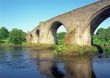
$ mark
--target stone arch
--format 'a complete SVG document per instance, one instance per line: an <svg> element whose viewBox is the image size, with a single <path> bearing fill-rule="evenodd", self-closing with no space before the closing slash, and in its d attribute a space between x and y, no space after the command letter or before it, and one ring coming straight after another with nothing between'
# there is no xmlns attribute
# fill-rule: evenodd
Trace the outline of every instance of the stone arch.
<svg viewBox="0 0 110 78"><path fill-rule="evenodd" d="M92 36L99 25L105 20L110 17L110 5L106 7L97 12L93 17L90 23L90 30L91 36Z"/></svg>
<svg viewBox="0 0 110 78"><path fill-rule="evenodd" d="M63 25L65 28L67 32L67 28L66 27L62 22L58 21L54 21L54 23L53 21L49 28L49 34L48 32L49 38L49 42L52 44L57 44L58 40L57 42L57 31L59 27Z"/></svg>
<svg viewBox="0 0 110 78"><path fill-rule="evenodd" d="M90 30L91 40L91 44L93 44L93 37L92 37L95 31L100 24L105 20L110 17L110 6L108 6L104 8L97 12L93 17L93 18L90 23Z"/></svg>
<svg viewBox="0 0 110 78"><path fill-rule="evenodd" d="M31 33L30 35L31 39L33 37Z"/></svg>
<svg viewBox="0 0 110 78"><path fill-rule="evenodd" d="M36 36L35 40L36 38L36 43L38 43L39 42L40 30L38 28L35 32Z"/></svg>
<svg viewBox="0 0 110 78"><path fill-rule="evenodd" d="M110 5L108 6L107 6L103 8L102 8L96 12L92 15L91 16L89 19L90 20L86 20L88 21L87 25L85 25L85 26L81 32L81 36L80 34L81 38L82 43L81 41L82 45L93 45L93 38L92 38L95 31L100 24L109 17L110 17Z"/></svg>
<svg viewBox="0 0 110 78"><path fill-rule="evenodd" d="M65 39L65 44L80 45L82 46L89 45L91 46L92 40L92 36L94 32L101 22L102 22L110 16L110 0L102 0L97 2L96 2L81 8L79 8L77 9L63 14L55 17L42 23L37 27L34 30L40 29L40 32L39 43L46 44L53 44L57 43L57 40L55 36L57 29L62 25L64 25L66 30L67 30L67 33ZM37 39L36 41L36 36L35 32L37 31L32 31L31 34L33 35L33 39L32 37L31 42L36 43Z"/></svg>
<svg viewBox="0 0 110 78"><path fill-rule="evenodd" d="M40 30L38 28L36 31L36 34L39 38L40 32Z"/></svg>

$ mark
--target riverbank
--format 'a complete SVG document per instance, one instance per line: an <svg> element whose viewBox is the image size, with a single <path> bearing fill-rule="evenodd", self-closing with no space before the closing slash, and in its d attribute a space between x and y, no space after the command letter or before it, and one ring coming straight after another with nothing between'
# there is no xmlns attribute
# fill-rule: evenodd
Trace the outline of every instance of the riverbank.
<svg viewBox="0 0 110 78"><path fill-rule="evenodd" d="M7 44L1 44L0 47L19 47L26 48L39 49L44 49L53 50L56 55L65 56L71 56L84 55L92 55L98 53L98 51L97 47L93 46L85 46L81 47L83 46L69 45L64 46L66 45L53 45L39 44L28 43L24 43L21 45Z"/></svg>
<svg viewBox="0 0 110 78"><path fill-rule="evenodd" d="M67 55L71 56L72 54L72 56L77 55L75 56L80 55L93 55L98 53L98 48L94 46L85 46L71 45L65 45L67 46L63 45L57 45L56 49L55 47L57 53L55 54L60 55L65 55L63 56Z"/></svg>
<svg viewBox="0 0 110 78"><path fill-rule="evenodd" d="M27 48L40 49L47 49L54 50L55 49L55 45L51 45L41 44L27 43L23 43L22 45L16 45L9 43L11 44L0 44L0 47L20 47Z"/></svg>
<svg viewBox="0 0 110 78"><path fill-rule="evenodd" d="M6 44L1 44L0 47L17 47L28 48L32 49L30 48L38 50L40 49L43 50L41 49L53 50L56 55L61 56L70 56L85 55L94 55L98 54L100 50L95 46L84 46L70 45L65 45L67 46L63 45L54 45L40 44L27 43L23 43L22 45ZM105 47L107 46L99 46L102 47L104 52L105 52L106 55L110 55L110 46Z"/></svg>

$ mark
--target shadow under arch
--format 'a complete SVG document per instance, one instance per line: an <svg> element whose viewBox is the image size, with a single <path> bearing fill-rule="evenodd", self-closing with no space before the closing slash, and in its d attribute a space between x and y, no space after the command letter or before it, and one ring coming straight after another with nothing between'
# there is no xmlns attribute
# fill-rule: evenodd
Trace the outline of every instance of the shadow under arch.
<svg viewBox="0 0 110 78"><path fill-rule="evenodd" d="M91 43L92 45L97 47L100 53L103 53L103 50L101 46L94 44L93 43L93 35L98 26L105 20L110 17L110 5L108 6L107 6L103 8L92 16L92 19L90 23L90 30L91 36L92 40L91 38Z"/></svg>
<svg viewBox="0 0 110 78"><path fill-rule="evenodd" d="M52 34L50 36L52 37L55 44L58 44L57 35L57 31L60 26L64 26L64 27L68 33L67 28L62 22L58 21L54 21L51 25L49 29L49 34Z"/></svg>

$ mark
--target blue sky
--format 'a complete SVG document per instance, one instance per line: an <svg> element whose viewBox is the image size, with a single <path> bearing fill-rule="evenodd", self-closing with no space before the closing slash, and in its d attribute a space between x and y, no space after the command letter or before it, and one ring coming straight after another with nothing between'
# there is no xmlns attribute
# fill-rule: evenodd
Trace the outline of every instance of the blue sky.
<svg viewBox="0 0 110 78"><path fill-rule="evenodd" d="M5 27L9 29L10 31L13 28L18 28L24 30L26 33L29 30L30 31L34 28L41 22L49 19L53 17L61 14L78 8L89 4L98 1L96 0L0 0L0 27L4 26ZM108 19L99 26L101 27L105 27L105 28L109 26L110 26L110 19ZM62 28L60 28L60 31L65 30Z"/></svg>

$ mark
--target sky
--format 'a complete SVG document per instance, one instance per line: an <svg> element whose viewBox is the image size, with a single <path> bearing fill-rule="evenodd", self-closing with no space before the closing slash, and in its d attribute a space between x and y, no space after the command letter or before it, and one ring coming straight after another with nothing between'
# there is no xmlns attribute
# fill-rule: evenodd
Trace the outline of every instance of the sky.
<svg viewBox="0 0 110 78"><path fill-rule="evenodd" d="M51 18L64 13L84 6L97 1L98 0L0 0L0 27L4 26L5 27L10 30L14 29L12 28L17 28L21 29L26 32L29 31L30 31L37 26L40 22L45 21ZM110 27L110 18L106 20L98 27L102 27L107 28L109 25ZM62 27L58 29L60 30L58 31L64 31L64 28Z"/></svg>

